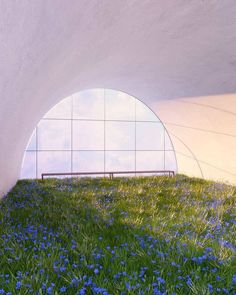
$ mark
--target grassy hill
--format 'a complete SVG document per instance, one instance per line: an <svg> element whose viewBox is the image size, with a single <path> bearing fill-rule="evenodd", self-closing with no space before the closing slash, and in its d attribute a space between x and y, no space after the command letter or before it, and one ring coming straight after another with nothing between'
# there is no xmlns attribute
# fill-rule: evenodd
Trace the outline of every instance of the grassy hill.
<svg viewBox="0 0 236 295"><path fill-rule="evenodd" d="M43 181L19 181L12 191L0 203L0 294L182 294L236 294L236 187L182 176L177 176L173 178L161 177L98 179L50 179Z"/></svg>

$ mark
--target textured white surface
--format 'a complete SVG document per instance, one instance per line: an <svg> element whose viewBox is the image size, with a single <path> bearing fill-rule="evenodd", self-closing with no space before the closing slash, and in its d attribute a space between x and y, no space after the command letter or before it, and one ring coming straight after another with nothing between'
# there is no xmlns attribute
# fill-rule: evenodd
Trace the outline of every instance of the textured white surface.
<svg viewBox="0 0 236 295"><path fill-rule="evenodd" d="M174 144L179 165L179 171L192 176L196 176L229 182L236 184L236 95L221 95L217 96L211 96L179 99L159 102L156 103L155 107L163 121L169 132Z"/></svg>
<svg viewBox="0 0 236 295"><path fill-rule="evenodd" d="M178 124L191 125L192 114L199 114L194 124L207 124L214 129L220 128L222 119L227 123L222 130L227 133L228 128L232 128L235 136L236 125L235 118L236 109L234 104L236 96L229 100L222 96L219 100L225 109L228 108L234 115L221 112L215 116L210 108L203 113L207 118L202 119L203 114L199 106L195 105L186 109L174 105L170 105L168 100L183 97L194 97L230 93L236 93L236 5L235 0L220 1L216 0L201 1L171 0L129 0L125 1L95 0L46 0L22 1L0 0L0 124L1 128L0 139L0 191L5 192L14 184L19 174L24 150L30 135L35 125L49 108L63 98L77 91L90 88L110 88L124 91L141 99L149 105L156 108L157 114L165 121ZM236 173L235 164L229 165L229 161L235 161L235 137L218 137L217 132L214 137L204 137L205 145L198 145L202 137L201 132L195 132L194 138L189 137L192 133L177 127L165 125L192 148L196 156L224 170L230 169L231 177L225 179L236 182ZM207 176L215 179L214 169L202 163ZM193 169L189 168L183 172L191 174ZM180 167L184 162L184 158L179 157ZM188 100L198 102L202 98L189 99ZM214 145L214 152L209 148ZM169 112L168 106L174 108ZM216 105L213 98L211 104Z"/></svg>

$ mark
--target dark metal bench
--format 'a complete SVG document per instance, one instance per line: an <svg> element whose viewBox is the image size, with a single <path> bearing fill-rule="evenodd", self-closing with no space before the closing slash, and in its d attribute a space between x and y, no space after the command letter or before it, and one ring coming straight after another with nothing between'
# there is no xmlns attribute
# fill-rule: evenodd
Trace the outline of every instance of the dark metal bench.
<svg viewBox="0 0 236 295"><path fill-rule="evenodd" d="M109 179L113 179L114 175L127 174L151 174L159 174L163 175L172 176L172 178L175 174L175 172L171 170L154 170L152 171L115 171L97 172L80 172L62 173L42 173L42 179L43 181L45 177L50 176L69 176L96 175L109 175Z"/></svg>

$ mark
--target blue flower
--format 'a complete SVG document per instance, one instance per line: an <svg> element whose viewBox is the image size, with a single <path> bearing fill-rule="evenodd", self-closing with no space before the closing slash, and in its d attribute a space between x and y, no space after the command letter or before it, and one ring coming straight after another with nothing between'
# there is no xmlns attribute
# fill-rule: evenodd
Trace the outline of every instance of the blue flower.
<svg viewBox="0 0 236 295"><path fill-rule="evenodd" d="M165 280L163 278L159 277L158 276L157 281L159 284L165 284Z"/></svg>
<svg viewBox="0 0 236 295"><path fill-rule="evenodd" d="M192 281L190 277L188 277L187 280L187 285L192 285Z"/></svg>
<svg viewBox="0 0 236 295"><path fill-rule="evenodd" d="M159 289L155 288L153 290L153 294L156 295L166 295L166 292L161 292Z"/></svg>
<svg viewBox="0 0 236 295"><path fill-rule="evenodd" d="M17 290L20 289L21 285L21 282L19 280L16 284L16 288Z"/></svg>
<svg viewBox="0 0 236 295"><path fill-rule="evenodd" d="M52 294L53 288L52 287L48 287L47 290L47 294Z"/></svg>
<svg viewBox="0 0 236 295"><path fill-rule="evenodd" d="M131 289L131 287L130 283L126 282L125 285L126 285L126 289L129 290Z"/></svg>
<svg viewBox="0 0 236 295"><path fill-rule="evenodd" d="M208 288L211 294L212 292L213 294L214 289L212 285L210 284L208 284Z"/></svg>
<svg viewBox="0 0 236 295"><path fill-rule="evenodd" d="M216 279L216 281L221 281L221 277L219 276L217 276Z"/></svg>
<svg viewBox="0 0 236 295"><path fill-rule="evenodd" d="M66 269L66 267L62 266L60 268L61 273L62 271L63 273Z"/></svg>
<svg viewBox="0 0 236 295"><path fill-rule="evenodd" d="M78 294L79 295L85 295L86 293L86 288L82 288L82 290L81 288Z"/></svg>
<svg viewBox="0 0 236 295"><path fill-rule="evenodd" d="M71 281L72 286L73 285L77 285L78 284L80 280L79 280L75 278L74 277Z"/></svg>
<svg viewBox="0 0 236 295"><path fill-rule="evenodd" d="M60 292L62 293L66 292L66 287L64 286L60 288Z"/></svg>

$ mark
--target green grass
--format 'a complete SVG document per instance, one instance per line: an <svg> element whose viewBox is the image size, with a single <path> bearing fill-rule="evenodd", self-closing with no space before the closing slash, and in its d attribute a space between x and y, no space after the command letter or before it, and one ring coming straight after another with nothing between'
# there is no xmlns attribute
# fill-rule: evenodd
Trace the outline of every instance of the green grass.
<svg viewBox="0 0 236 295"><path fill-rule="evenodd" d="M173 178L161 177L118 178L112 179L50 179L43 181L20 180L10 193L0 203L0 294L48 294L197 294L236 294L236 187L202 180L189 178L180 175Z"/></svg>

